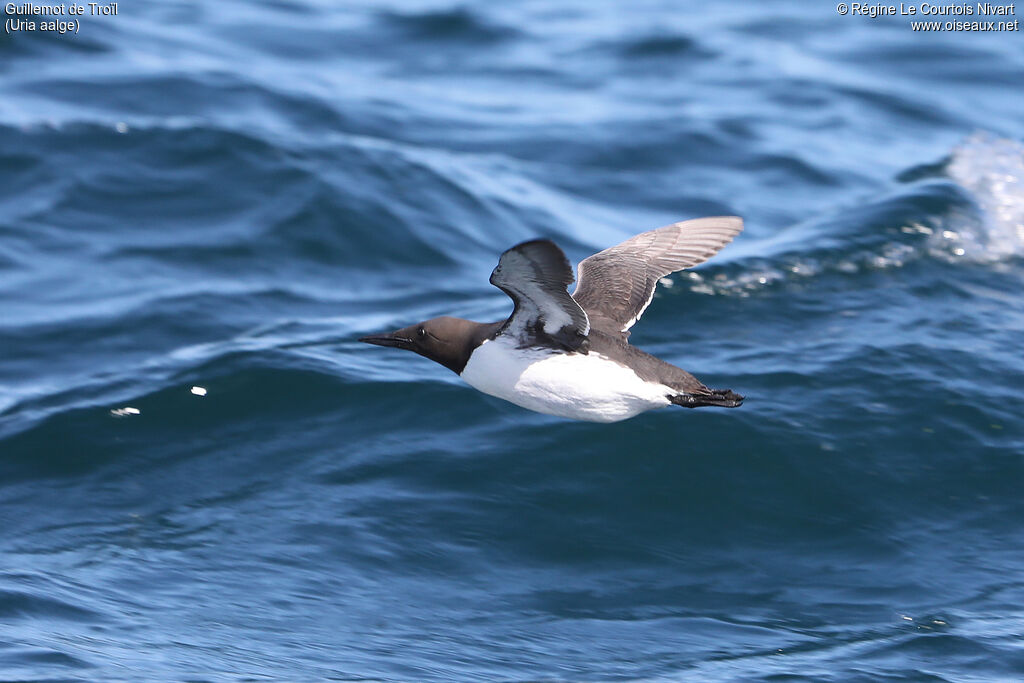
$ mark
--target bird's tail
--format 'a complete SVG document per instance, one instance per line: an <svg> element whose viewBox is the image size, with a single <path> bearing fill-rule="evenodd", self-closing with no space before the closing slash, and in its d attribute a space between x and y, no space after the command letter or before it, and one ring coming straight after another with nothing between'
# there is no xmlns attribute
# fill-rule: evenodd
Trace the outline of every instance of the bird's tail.
<svg viewBox="0 0 1024 683"><path fill-rule="evenodd" d="M689 408L694 408L708 406L713 406L734 408L740 406L745 397L730 390L723 390L707 389L707 392L677 394L669 397L671 403Z"/></svg>

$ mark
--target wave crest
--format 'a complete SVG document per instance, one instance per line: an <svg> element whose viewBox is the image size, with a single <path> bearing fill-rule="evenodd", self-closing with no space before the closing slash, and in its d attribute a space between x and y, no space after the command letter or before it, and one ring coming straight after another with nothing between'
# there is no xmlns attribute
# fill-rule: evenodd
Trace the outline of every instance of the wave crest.
<svg viewBox="0 0 1024 683"><path fill-rule="evenodd" d="M933 244L938 244L941 239L952 245L952 254L979 260L999 260L1024 254L1024 145L1017 141L998 137L983 131L972 135L955 148L945 168L946 175L970 193L983 214L980 221L957 221L935 236Z"/></svg>

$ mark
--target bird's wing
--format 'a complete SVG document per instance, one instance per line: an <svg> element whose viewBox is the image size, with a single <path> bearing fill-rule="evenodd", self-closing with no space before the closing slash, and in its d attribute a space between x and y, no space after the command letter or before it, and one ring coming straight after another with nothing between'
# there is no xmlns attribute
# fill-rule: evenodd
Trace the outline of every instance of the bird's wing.
<svg viewBox="0 0 1024 683"><path fill-rule="evenodd" d="M594 327L610 334L628 336L628 329L639 319L650 303L658 280L674 272L697 265L707 260L733 239L743 228L742 219L733 215L688 220L643 233L580 261L578 268L578 285L572 296L588 315Z"/></svg>
<svg viewBox="0 0 1024 683"><path fill-rule="evenodd" d="M490 277L490 282L510 296L515 304L514 311L498 333L514 335L521 340L529 338L541 344L570 351L586 352L588 347L587 336L590 330L590 324L586 313L569 294L566 288L574 279L570 264L561 249L549 240L534 240L519 244L504 252Z"/></svg>

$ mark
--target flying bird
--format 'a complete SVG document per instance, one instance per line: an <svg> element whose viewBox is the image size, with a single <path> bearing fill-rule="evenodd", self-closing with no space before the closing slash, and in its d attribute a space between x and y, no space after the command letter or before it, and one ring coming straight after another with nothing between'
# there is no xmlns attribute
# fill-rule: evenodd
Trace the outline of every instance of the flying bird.
<svg viewBox="0 0 1024 683"><path fill-rule="evenodd" d="M503 252L489 280L512 299L515 308L505 321L481 323L453 317L438 317L389 333L362 337L360 342L411 350L448 368L477 390L538 412L584 421L617 422L651 409L673 405L691 408L706 406L739 407L744 397L730 390L710 389L688 372L644 352L628 343L629 330L650 304L659 278L706 261L739 234L744 227L740 217L726 216L687 220L646 232L580 261L576 287L571 296L566 288L575 280L570 264L562 250L551 240L539 239L521 243Z"/></svg>

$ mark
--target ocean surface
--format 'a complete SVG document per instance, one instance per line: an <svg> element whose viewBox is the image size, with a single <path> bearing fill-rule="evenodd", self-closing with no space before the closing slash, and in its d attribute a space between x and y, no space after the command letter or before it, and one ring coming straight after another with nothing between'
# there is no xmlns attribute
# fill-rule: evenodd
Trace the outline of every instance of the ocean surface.
<svg viewBox="0 0 1024 683"><path fill-rule="evenodd" d="M1021 32L913 32L906 17L840 16L832 3L535 0L513 3L288 0L119 2L116 16L81 16L79 33L0 32L0 681L582 680L991 681L1024 679L1024 44ZM669 279L632 335L634 344L748 399L739 410L667 408L611 425L572 422L529 412L471 390L447 369L410 354L357 343L356 338L446 314L490 322L507 316L512 303L487 280L500 252L523 239L551 237L576 261L642 231L689 217L742 215L747 229L712 262Z"/></svg>

